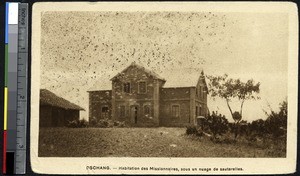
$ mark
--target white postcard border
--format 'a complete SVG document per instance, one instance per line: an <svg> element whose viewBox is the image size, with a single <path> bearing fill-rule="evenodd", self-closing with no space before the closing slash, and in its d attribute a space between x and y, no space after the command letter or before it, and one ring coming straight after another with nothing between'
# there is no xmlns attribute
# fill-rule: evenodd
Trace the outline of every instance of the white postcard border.
<svg viewBox="0 0 300 176"><path fill-rule="evenodd" d="M298 26L297 7L294 3L260 2L253 3L247 2L207 2L203 3L193 2L186 3L174 2L144 2L140 3L134 2L121 3L111 2L96 3L92 2L65 2L61 3L55 2L45 2L33 4L32 43L31 91L31 116L30 149L32 170L37 173L58 174L267 174L290 173L295 171L296 167L297 126L298 68ZM96 157L72 157L68 158L50 157L38 157L39 106L40 68L40 63L41 21L41 13L47 11L198 11L205 12L209 11L218 12L240 12L263 13L272 13L276 12L289 14L289 47L288 78L288 126L287 149L287 158L167 158L105 157L98 158ZM188 168L212 168L212 171L208 172L191 171L187 172L176 172L147 170L147 171L137 170L121 170L117 169L109 170L89 170L86 166L109 166L110 168L127 167L155 167ZM221 168L243 168L243 171L220 171ZM219 171L213 171L217 167Z"/></svg>

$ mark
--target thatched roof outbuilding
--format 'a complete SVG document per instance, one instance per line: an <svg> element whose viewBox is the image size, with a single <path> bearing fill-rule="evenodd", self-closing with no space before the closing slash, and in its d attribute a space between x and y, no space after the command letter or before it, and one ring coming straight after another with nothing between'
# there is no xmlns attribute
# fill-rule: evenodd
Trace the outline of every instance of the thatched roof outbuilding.
<svg viewBox="0 0 300 176"><path fill-rule="evenodd" d="M40 105L45 105L59 107L64 109L79 110L83 110L85 109L63 98L58 96L52 92L46 89L40 89Z"/></svg>

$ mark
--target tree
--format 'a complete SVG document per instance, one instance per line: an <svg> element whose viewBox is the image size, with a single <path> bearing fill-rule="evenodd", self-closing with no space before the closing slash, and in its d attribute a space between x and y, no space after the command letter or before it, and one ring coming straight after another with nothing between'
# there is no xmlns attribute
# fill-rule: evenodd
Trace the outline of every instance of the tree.
<svg viewBox="0 0 300 176"><path fill-rule="evenodd" d="M282 101L284 102L280 103L279 112L277 112L273 111L269 104L270 112L270 113L264 110L265 113L268 117L265 122L265 126L267 131L267 133L271 134L276 138L280 136L286 136L287 124L287 101Z"/></svg>
<svg viewBox="0 0 300 176"><path fill-rule="evenodd" d="M212 97L215 98L215 97L219 97L226 100L226 103L228 108L235 123L235 138L237 137L238 133L238 125L242 118L243 107L246 100L255 100L261 98L258 96L260 89L260 82L256 83L251 79L245 82L243 82L239 79L234 79L230 78L229 79L227 74L222 75L224 76L206 76L209 80L209 93L210 91ZM240 110L238 111L233 111L230 105L230 102L234 99L236 99L240 101Z"/></svg>

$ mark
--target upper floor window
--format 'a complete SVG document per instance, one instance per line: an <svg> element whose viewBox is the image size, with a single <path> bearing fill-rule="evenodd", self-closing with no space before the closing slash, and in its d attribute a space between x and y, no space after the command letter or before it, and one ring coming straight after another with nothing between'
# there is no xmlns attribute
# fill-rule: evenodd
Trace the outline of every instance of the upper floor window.
<svg viewBox="0 0 300 176"><path fill-rule="evenodd" d="M146 82L139 82L138 85L138 93L143 93L141 94L146 93Z"/></svg>
<svg viewBox="0 0 300 176"><path fill-rule="evenodd" d="M198 91L200 91L199 96L200 94L200 98L203 98L203 90L202 86L200 86L200 90Z"/></svg>
<svg viewBox="0 0 300 176"><path fill-rule="evenodd" d="M124 83L123 86L123 91L126 93L130 93L131 91L131 85L128 81L127 83Z"/></svg>
<svg viewBox="0 0 300 176"><path fill-rule="evenodd" d="M172 105L172 116L175 117L179 117L179 105Z"/></svg>
<svg viewBox="0 0 300 176"><path fill-rule="evenodd" d="M144 114L146 115L150 114L150 106L149 105L145 105L144 108Z"/></svg>

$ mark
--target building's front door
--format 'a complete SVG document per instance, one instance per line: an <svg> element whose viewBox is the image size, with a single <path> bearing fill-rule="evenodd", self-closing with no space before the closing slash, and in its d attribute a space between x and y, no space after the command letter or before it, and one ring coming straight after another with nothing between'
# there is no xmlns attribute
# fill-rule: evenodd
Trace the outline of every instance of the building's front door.
<svg viewBox="0 0 300 176"><path fill-rule="evenodd" d="M131 106L131 118L134 124L137 124L138 120L138 106Z"/></svg>

